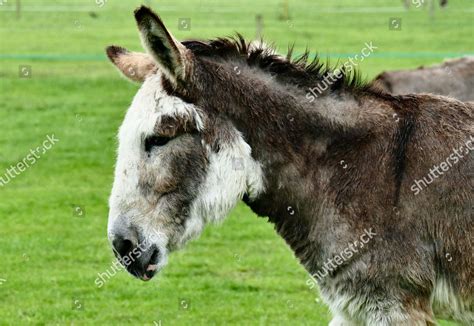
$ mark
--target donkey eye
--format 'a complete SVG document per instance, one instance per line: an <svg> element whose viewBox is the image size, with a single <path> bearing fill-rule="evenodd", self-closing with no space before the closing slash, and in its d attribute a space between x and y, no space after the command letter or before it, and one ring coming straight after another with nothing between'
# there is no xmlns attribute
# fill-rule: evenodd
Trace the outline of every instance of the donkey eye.
<svg viewBox="0 0 474 326"><path fill-rule="evenodd" d="M146 152L150 152L153 148L159 146L163 146L167 144L171 139L172 138L167 137L157 136L150 136L145 139L145 150Z"/></svg>

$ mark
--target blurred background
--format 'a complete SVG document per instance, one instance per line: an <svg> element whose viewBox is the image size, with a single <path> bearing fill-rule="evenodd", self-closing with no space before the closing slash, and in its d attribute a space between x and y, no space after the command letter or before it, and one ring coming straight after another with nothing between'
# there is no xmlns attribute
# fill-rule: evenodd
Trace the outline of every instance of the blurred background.
<svg viewBox="0 0 474 326"><path fill-rule="evenodd" d="M112 274L114 258L106 238L107 202L113 178L117 131L127 108L139 86L125 81L107 60L103 50L107 45L115 44L142 51L132 12L141 3L148 5L158 12L174 35L181 40L192 38L205 39L242 33L248 40L260 37L283 53L294 43L296 55L307 48L336 65L359 53L370 41L377 49L357 65L363 77L370 79L382 71L440 63L445 59L474 54L474 2L470 0L431 1L413 0L237 0L233 1L215 0L0 0L0 179L0 325L27 324L50 325L132 324L153 325L214 325L231 324L254 325L326 325L332 317L315 290L306 286L307 274L266 220L255 216L241 203L223 225L208 227L201 239L193 242L183 251L171 255L168 267L153 282L143 283L133 278L121 269ZM31 152L52 136L58 139L51 148L32 159ZM12 174L11 168L29 157L29 164L19 173Z"/></svg>

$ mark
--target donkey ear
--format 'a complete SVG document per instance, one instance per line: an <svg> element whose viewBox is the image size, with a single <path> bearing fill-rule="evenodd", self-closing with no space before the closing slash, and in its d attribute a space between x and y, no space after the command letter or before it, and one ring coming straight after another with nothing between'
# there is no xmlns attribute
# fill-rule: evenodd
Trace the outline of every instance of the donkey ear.
<svg viewBox="0 0 474 326"><path fill-rule="evenodd" d="M186 69L186 55L188 51L181 43L174 38L166 28L160 18L152 10L144 6L142 6L135 11L135 16L141 35L143 45L154 58L161 69L174 84L185 79Z"/></svg>
<svg viewBox="0 0 474 326"><path fill-rule="evenodd" d="M110 60L119 70L123 75L129 79L140 83L144 81L147 76L153 73L158 69L152 57L148 54L135 52L131 52L124 48L117 46L108 46L106 50L107 55Z"/></svg>

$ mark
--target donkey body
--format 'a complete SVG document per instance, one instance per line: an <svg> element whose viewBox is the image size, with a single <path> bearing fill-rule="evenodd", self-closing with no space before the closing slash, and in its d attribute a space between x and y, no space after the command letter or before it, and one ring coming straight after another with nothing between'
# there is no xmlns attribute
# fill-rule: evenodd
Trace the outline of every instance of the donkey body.
<svg viewBox="0 0 474 326"><path fill-rule="evenodd" d="M418 93L429 93L453 97L461 101L474 101L474 57L465 57L446 61L441 64L428 67L420 67L414 70L405 70L384 72L378 75L375 79L375 83L386 91L396 95Z"/></svg>
<svg viewBox="0 0 474 326"><path fill-rule="evenodd" d="M167 31L159 17L144 6L134 12L147 54L132 53L115 45L107 49L108 56L124 75L143 84L127 113L119 134L120 143L110 206L108 234L116 254L132 274L147 281L165 265L168 254L199 234L207 223L224 218L241 198L260 216L268 217L310 274L317 277L322 296L335 316L330 325L434 325L436 316L454 319L466 324L474 322L473 308L474 274L472 263L473 250L472 185L474 125L473 106L445 97L426 95L393 96L357 82L355 78L343 75L319 98L308 101L308 90L331 72L316 60L308 66L307 55L292 61L239 39L219 39L208 42L191 41L179 42ZM134 250L143 242L151 243L142 253ZM358 240L370 233L370 241L361 246ZM424 177L434 171L440 172L429 182ZM134 257L128 264L124 257Z"/></svg>

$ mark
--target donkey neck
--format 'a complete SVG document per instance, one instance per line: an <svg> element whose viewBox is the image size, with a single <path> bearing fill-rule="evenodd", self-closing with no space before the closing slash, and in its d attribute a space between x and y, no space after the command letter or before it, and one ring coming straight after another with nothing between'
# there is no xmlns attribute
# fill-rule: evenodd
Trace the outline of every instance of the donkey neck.
<svg viewBox="0 0 474 326"><path fill-rule="evenodd" d="M358 176L340 173L345 162L360 162L360 152L364 151L374 134L380 133L380 128L388 129L383 122L390 114L383 100L370 93L359 92L348 89L341 89L336 92L329 92L313 101L308 100L306 88L282 82L257 68L241 66L234 70L233 65L228 63L220 68L214 62L198 65L195 74L197 88L190 91L191 99L210 113L230 122L238 129L251 148L251 156L262 166L266 190L255 199L244 200L258 215L267 216L281 235L308 269L314 268L319 252L318 238L314 230L325 220L320 217L335 214L338 205L343 205L353 199L356 189L350 188L357 183L347 181Z"/></svg>
<svg viewBox="0 0 474 326"><path fill-rule="evenodd" d="M365 216L371 205L382 207L393 200L391 196L395 189L394 177L391 169L370 168L367 162L378 162L382 166L392 166L392 155L388 152L381 154L380 148L385 148L393 135L397 124L377 123L376 119L386 119L390 111L384 109L384 101L369 95L358 98L360 105L343 95L338 98L329 98L321 100L312 111L308 111L306 122L296 113L289 122L288 131L280 136L267 126L249 131L243 122L238 128L244 135L252 150L252 156L261 164L265 182L265 190L256 199L243 198L254 212L260 216L267 217L274 225L276 230L285 240L308 271L314 273L328 254L323 248L325 241L332 241L331 236L323 233L327 229L343 231L353 228L362 233L363 222L354 225L352 221L344 216ZM387 189L387 192L371 194L370 189ZM332 107L335 117L330 117ZM328 108L320 108L323 102ZM288 119L284 114L281 119ZM286 132L283 126L281 132Z"/></svg>
<svg viewBox="0 0 474 326"><path fill-rule="evenodd" d="M324 223L321 217L335 211L334 205L327 206L327 198L334 198L333 181L345 183L343 179L338 179L337 175L343 167L341 161L354 161L353 155L357 155L357 149L370 141L371 135L378 123L375 119L383 117L382 113L370 115L370 111L384 111L382 101L375 100L373 96L342 91L326 95L312 102L307 99L305 90L294 86L283 85L268 76L260 76L258 72L241 70L241 76L237 77L228 73L224 73L211 83L204 93L207 98L203 106L212 109L216 114L226 117L240 131L251 148L253 158L262 166L266 190L255 199L244 198L245 202L260 216L266 216L274 224L277 231L287 242L308 270L312 270L320 257L318 240L314 231L320 223ZM335 198L340 201L349 200L348 198Z"/></svg>
<svg viewBox="0 0 474 326"><path fill-rule="evenodd" d="M340 208L348 205L353 198L354 189L341 187L347 184L350 177L345 169L347 164L355 161L354 157L362 145L371 141L365 136L353 136L302 133L298 139L298 144L291 143L291 149L285 148L276 151L274 147L265 147L265 143L249 141L253 157L261 164L264 178L265 190L255 199L244 197L244 201L257 215L268 218L279 234L293 250L296 256L311 274L316 271L325 254L321 250L324 237L320 237L319 230L327 229L327 223L336 223Z"/></svg>

